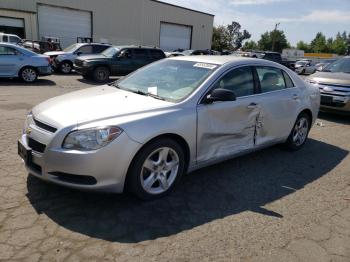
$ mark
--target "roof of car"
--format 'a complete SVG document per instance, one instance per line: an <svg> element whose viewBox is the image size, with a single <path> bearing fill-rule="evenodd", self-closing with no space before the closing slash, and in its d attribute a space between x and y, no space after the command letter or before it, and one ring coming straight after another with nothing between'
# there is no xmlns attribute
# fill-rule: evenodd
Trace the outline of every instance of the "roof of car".
<svg viewBox="0 0 350 262"><path fill-rule="evenodd" d="M149 49L153 49L162 50L157 47L144 46L130 45L119 45L121 46L114 45L113 47L120 49L129 48L138 48Z"/></svg>
<svg viewBox="0 0 350 262"><path fill-rule="evenodd" d="M243 57L229 56L214 56L206 55L202 55L200 56L181 56L169 58L170 59L179 60L196 62L203 63L211 63L221 65L231 62L236 62L251 61L256 59Z"/></svg>

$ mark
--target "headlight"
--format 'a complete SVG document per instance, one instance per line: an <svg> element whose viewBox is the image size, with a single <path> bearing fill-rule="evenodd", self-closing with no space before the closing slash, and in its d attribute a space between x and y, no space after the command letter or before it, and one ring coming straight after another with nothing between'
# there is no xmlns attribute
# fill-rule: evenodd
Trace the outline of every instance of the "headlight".
<svg viewBox="0 0 350 262"><path fill-rule="evenodd" d="M32 112L30 111L27 115L24 123L23 132L21 133L26 134L30 125L30 124L33 120Z"/></svg>
<svg viewBox="0 0 350 262"><path fill-rule="evenodd" d="M111 142L115 139L122 133L122 129L116 127L110 126L112 127L106 127L89 129L74 131L68 134L64 140L62 147L66 149L72 149L86 151L99 149L105 146Z"/></svg>

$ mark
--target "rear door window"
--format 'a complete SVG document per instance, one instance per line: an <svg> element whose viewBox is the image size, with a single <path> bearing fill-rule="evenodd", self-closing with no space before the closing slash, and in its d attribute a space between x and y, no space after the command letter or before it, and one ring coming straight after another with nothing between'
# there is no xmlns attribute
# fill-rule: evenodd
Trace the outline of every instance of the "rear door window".
<svg viewBox="0 0 350 262"><path fill-rule="evenodd" d="M14 49L10 47L2 46L0 46L0 55L16 55L18 52Z"/></svg>
<svg viewBox="0 0 350 262"><path fill-rule="evenodd" d="M165 57L164 53L160 50L150 50L150 54L153 59L160 59L165 58Z"/></svg>
<svg viewBox="0 0 350 262"><path fill-rule="evenodd" d="M104 51L111 46L99 45L93 45L93 52L94 54L98 54Z"/></svg>
<svg viewBox="0 0 350 262"><path fill-rule="evenodd" d="M285 83L287 88L291 88L295 86L289 75L284 71L282 71L285 81Z"/></svg>
<svg viewBox="0 0 350 262"><path fill-rule="evenodd" d="M271 67L256 67L256 69L260 83L261 91L263 93L275 91L285 89L286 85L284 77L282 73L282 70L277 68Z"/></svg>
<svg viewBox="0 0 350 262"><path fill-rule="evenodd" d="M138 49L133 49L133 55L132 55L134 59L141 59L139 60L149 59L148 50L140 48Z"/></svg>

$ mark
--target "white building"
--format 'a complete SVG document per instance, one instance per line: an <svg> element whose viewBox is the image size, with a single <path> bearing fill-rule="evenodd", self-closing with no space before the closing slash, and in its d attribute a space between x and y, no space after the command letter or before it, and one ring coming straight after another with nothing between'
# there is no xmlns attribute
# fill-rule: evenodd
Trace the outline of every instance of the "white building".
<svg viewBox="0 0 350 262"><path fill-rule="evenodd" d="M213 27L213 15L153 0L0 0L0 32L13 33L27 39L39 40L44 36L59 37L63 47L76 42L77 37L92 37L97 42L108 42L119 45L132 44L138 45L157 46L167 51L179 48L184 49L210 49Z"/></svg>

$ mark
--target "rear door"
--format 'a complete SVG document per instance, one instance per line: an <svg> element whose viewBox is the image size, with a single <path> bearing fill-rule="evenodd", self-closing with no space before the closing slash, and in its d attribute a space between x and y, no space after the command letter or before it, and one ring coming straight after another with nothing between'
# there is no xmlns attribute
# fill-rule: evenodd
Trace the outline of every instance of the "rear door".
<svg viewBox="0 0 350 262"><path fill-rule="evenodd" d="M197 108L197 160L199 164L213 161L221 159L252 149L254 146L254 138L256 126L256 120L260 110L257 104L256 86L252 67L247 66L234 69L230 71L221 78L217 82L212 89L221 88L227 89L233 91L237 97L237 101L215 102L210 104L200 103Z"/></svg>
<svg viewBox="0 0 350 262"><path fill-rule="evenodd" d="M0 76L12 76L17 75L19 68L22 64L24 59L23 55L21 54L15 49L11 47L4 46L0 46Z"/></svg>
<svg viewBox="0 0 350 262"><path fill-rule="evenodd" d="M148 49L138 48L134 48L136 49L132 49L132 61L134 66L134 70L136 70L148 64L152 61L150 57L149 51Z"/></svg>
<svg viewBox="0 0 350 262"><path fill-rule="evenodd" d="M257 66L256 71L259 81L260 94L258 96L258 106L260 107L260 111L257 122L256 145L259 146L280 141L288 137L296 120L301 101L300 97L301 93L299 88L296 87L287 73L283 70L273 67Z"/></svg>
<svg viewBox="0 0 350 262"><path fill-rule="evenodd" d="M163 51L156 49L151 49L149 50L150 54L150 58L152 62L155 61L165 58L165 53L164 55Z"/></svg>

